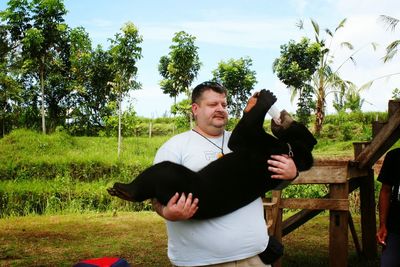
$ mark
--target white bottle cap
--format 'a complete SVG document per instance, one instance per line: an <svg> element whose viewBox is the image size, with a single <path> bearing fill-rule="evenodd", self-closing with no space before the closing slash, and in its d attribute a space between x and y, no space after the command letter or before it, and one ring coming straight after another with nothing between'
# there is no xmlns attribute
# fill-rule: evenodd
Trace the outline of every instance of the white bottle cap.
<svg viewBox="0 0 400 267"><path fill-rule="evenodd" d="M277 108L275 104L273 105L272 105L268 112L268 113L272 118L275 122L275 123L279 125L280 124L281 124L280 116L280 112L278 108Z"/></svg>

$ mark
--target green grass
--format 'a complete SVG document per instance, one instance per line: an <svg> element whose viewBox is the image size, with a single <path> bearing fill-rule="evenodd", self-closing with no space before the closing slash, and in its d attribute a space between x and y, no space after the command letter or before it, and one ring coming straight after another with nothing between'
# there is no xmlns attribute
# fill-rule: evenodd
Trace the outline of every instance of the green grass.
<svg viewBox="0 0 400 267"><path fill-rule="evenodd" d="M101 257L123 257L134 267L139 266L153 266L158 267L171 266L167 257L167 241L165 224L163 220L153 212L136 212L130 213L123 212L115 214L107 213L93 213L45 216L10 217L0 220L0 266L70 266L82 259ZM328 231L329 220L327 215L320 215L305 224L284 238L285 252L283 259L283 266L306 266L313 267L328 266ZM349 234L349 253L348 264L355 267L378 266L377 261L367 262L357 257L352 239ZM359 218L355 215L354 220L358 227ZM357 233L361 232L357 226Z"/></svg>
<svg viewBox="0 0 400 267"><path fill-rule="evenodd" d="M14 131L0 140L0 146L2 150L0 154L0 165L7 165L12 163L16 165L21 164L32 164L44 162L48 164L55 164L75 162L78 163L85 163L100 162L104 164L115 164L118 162L122 164L134 164L138 161L145 164L151 164L153 158L157 150L170 136L166 136L150 138L146 137L135 137L123 138L121 155L119 160L117 153L117 138L109 137L73 137L61 132L50 135L45 135L31 131L20 129Z"/></svg>
<svg viewBox="0 0 400 267"><path fill-rule="evenodd" d="M82 214L47 216L12 217L0 220L0 266L70 266L84 259L102 257L123 257L134 266L170 266L166 252L166 233L164 221L152 212L137 212L135 213L118 213L114 217L112 213L92 214L88 213Z"/></svg>
<svg viewBox="0 0 400 267"><path fill-rule="evenodd" d="M115 197L111 197L105 190L112 185L112 181L96 181L88 182L74 181L65 177L59 177L52 180L12 180L0 181L0 218L11 216L23 216L36 214L40 215L45 214L63 214L68 213L99 212L114 211L112 210L134 211L147 210L151 209L151 205L149 201L139 202L128 202Z"/></svg>
<svg viewBox="0 0 400 267"><path fill-rule="evenodd" d="M27 179L52 179L58 176L66 176L76 180L80 180L91 181L99 179L109 179L113 177L120 177L125 180L129 180L147 167L151 165L155 154L158 148L169 138L168 136L151 138L145 137L138 137L124 138L122 144L122 150L119 160L117 153L117 139L104 137L73 137L63 133L57 133L50 135L44 135L35 132L24 130L17 130L0 140L0 180Z"/></svg>

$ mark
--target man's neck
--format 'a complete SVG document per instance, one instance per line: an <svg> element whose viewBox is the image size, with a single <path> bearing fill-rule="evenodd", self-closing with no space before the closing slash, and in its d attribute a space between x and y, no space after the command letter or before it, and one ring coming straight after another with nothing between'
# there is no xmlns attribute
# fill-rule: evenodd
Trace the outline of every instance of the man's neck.
<svg viewBox="0 0 400 267"><path fill-rule="evenodd" d="M213 128L215 127L208 129L204 129L196 125L193 129L202 135L209 138L217 138L221 136L222 136L223 132L224 132L224 128Z"/></svg>

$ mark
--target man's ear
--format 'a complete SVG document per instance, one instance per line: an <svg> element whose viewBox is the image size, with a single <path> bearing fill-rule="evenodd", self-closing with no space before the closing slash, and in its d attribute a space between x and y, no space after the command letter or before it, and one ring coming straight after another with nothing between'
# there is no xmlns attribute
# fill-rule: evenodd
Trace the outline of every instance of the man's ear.
<svg viewBox="0 0 400 267"><path fill-rule="evenodd" d="M199 107L197 103L192 103L192 108L191 106L192 112L192 113L194 117L195 118L197 114L197 111Z"/></svg>

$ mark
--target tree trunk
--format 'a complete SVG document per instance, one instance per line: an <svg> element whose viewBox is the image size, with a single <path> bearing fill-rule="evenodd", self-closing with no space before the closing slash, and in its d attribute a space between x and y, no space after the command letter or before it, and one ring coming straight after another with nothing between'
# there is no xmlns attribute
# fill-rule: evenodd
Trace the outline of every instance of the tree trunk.
<svg viewBox="0 0 400 267"><path fill-rule="evenodd" d="M2 122L2 133L1 137L4 137L5 135L5 120L3 117Z"/></svg>
<svg viewBox="0 0 400 267"><path fill-rule="evenodd" d="M122 93L120 93L118 99L119 97L118 110L118 150L117 154L119 160L120 157L121 145L122 138L121 133L121 125L122 107L121 109L122 103Z"/></svg>
<svg viewBox="0 0 400 267"><path fill-rule="evenodd" d="M42 101L41 106L42 124L42 133L45 134L46 134L45 114L45 107L44 109L45 101L44 84L44 59L42 59L42 61L40 64L40 79L41 95Z"/></svg>
<svg viewBox="0 0 400 267"><path fill-rule="evenodd" d="M315 135L319 136L322 130L322 126L324 121L325 113L325 105L324 107L325 99L325 95L323 90L324 89L320 87L319 90L319 94L317 97L316 113L315 126L314 124Z"/></svg>

